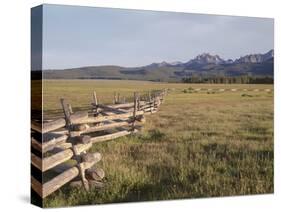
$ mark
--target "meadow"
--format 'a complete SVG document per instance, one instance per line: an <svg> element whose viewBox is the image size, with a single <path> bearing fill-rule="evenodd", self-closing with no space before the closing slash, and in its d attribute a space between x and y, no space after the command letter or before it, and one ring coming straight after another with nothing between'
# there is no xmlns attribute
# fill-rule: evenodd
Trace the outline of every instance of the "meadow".
<svg viewBox="0 0 281 212"><path fill-rule="evenodd" d="M132 96L134 91L145 92L155 89L169 88L169 92L158 112L146 117L146 122L141 132L107 142L96 144L92 147L91 152L100 152L103 156L102 162L98 165L105 170L104 187L86 192L82 189L75 189L65 186L44 199L44 207L57 207L75 205L158 200L211 197L256 194L273 193L274 189L273 178L274 174L273 165L274 154L273 131L273 92L267 92L263 89L273 89L273 85L243 85L162 83L138 81L94 80L44 80L43 85L43 106L44 116L48 118L61 113L59 99L63 97L72 104L74 111L89 107L92 100L92 92L96 91L99 103L112 103L114 92L118 92L128 98ZM238 88L238 91L212 92L206 90L197 92L193 89L197 88L216 89ZM243 91L244 88L249 89L259 89L259 91Z"/></svg>

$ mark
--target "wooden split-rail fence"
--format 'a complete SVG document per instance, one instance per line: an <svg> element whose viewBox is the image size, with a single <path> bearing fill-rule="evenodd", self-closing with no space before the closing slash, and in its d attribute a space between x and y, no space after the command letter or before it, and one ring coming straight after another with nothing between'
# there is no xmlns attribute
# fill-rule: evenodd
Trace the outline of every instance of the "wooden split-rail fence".
<svg viewBox="0 0 281 212"><path fill-rule="evenodd" d="M64 117L51 121L40 123L31 121L31 184L32 190L38 194L41 198L45 198L69 182L71 186L82 187L87 191L92 187L103 187L104 170L96 167L96 165L102 158L101 154L97 152L93 153L86 152L96 143L110 140L138 132L145 121L145 114L149 114L157 112L167 93L167 89L157 91L149 92L148 95L140 95L134 92L133 102L125 102L124 97L122 100L119 94L114 94L114 104L110 105L99 104L96 92L93 93L93 101L91 105L91 114L87 111L81 111L73 112L71 105L62 98L61 101Z"/></svg>

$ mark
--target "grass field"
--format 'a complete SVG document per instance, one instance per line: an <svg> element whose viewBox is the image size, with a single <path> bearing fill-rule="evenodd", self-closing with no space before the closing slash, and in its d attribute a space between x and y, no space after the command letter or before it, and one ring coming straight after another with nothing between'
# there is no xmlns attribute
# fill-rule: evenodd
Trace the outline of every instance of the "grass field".
<svg viewBox="0 0 281 212"><path fill-rule="evenodd" d="M96 90L100 103L112 103L114 91L120 92L122 96L132 96L133 91L145 91L153 89L170 88L169 93L159 111L146 117L146 122L141 133L94 145L90 151L94 152L99 151L103 156L102 162L98 165L106 171L105 188L98 190L92 190L88 194L83 190L70 189L67 185L44 200L44 207L53 207L86 204L172 199L271 193L274 187L273 178L273 115L273 93L262 91L243 91L215 93L205 91L193 92L190 88L238 88L273 89L272 85L235 85L179 84L132 81L86 80L48 80L43 82L44 98L44 112L48 115L59 111L60 107L59 99L63 97L71 103L76 110L79 106L88 107L92 98L92 92ZM192 92L184 92L185 89Z"/></svg>

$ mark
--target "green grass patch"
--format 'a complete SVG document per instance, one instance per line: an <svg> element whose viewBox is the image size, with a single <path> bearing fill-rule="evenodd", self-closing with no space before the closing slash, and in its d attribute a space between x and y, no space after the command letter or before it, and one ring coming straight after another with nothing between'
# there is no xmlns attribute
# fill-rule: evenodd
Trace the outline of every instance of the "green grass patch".
<svg viewBox="0 0 281 212"><path fill-rule="evenodd" d="M70 189L67 185L55 192L44 200L44 207L57 207L86 204L97 204L117 202L149 201L154 200L192 198L272 193L274 188L273 178L274 174L273 167L274 152L273 147L273 95L265 93L255 96L250 92L251 98L242 98L243 92L223 92L210 95L204 92L185 94L186 84L179 84L121 81L105 81L101 83L97 81L54 81L45 82L46 103L44 110L50 113L59 108L59 99L63 94L75 106L91 104L91 91L96 90L101 102L109 103L113 100L113 91L119 91L125 96L130 96L134 90L146 92L153 89L170 88L170 92L157 113L147 116L143 130L137 134L102 143L96 144L91 148L91 152L100 152L103 156L103 160L97 165L105 170L105 187L101 189L94 189L87 193L82 189ZM206 86L204 88L232 88L228 85L195 85L191 88ZM247 85L252 88L255 86L260 89L268 86L262 85ZM242 84L240 88L249 88Z"/></svg>

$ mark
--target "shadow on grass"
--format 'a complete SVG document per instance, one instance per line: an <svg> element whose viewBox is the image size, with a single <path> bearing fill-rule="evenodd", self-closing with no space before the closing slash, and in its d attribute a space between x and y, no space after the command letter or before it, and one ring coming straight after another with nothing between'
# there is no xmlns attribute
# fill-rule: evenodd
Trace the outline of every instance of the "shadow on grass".
<svg viewBox="0 0 281 212"><path fill-rule="evenodd" d="M138 137L140 140L152 142L160 142L167 138L166 134L161 131L158 129L151 129L153 130L149 130L147 133L139 135L139 137Z"/></svg>

